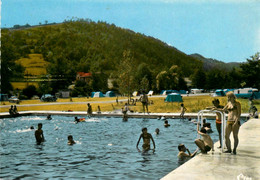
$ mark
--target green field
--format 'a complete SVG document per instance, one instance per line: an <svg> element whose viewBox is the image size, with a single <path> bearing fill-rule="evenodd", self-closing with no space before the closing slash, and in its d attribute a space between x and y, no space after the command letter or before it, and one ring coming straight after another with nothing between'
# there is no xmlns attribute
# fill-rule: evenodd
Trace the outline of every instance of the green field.
<svg viewBox="0 0 260 180"><path fill-rule="evenodd" d="M120 109L124 106L124 102L116 103L115 98L107 98L109 97L101 98L81 98L72 98L72 102L86 102L86 104L76 104L56 105L42 106L20 107L18 105L19 111L37 110L41 111L42 110L66 111L70 110L75 111L87 111L87 102L102 101L113 101L113 103L109 102L101 103L100 104L94 103L92 105L93 111L97 111L97 106L100 105L102 111L112 111L116 109ZM212 101L214 98L210 96L191 96L189 97L183 97L184 104L187 109L187 113L196 113L199 111L204 109L209 106L212 106ZM180 103L168 103L164 102L164 97L152 97L148 99L153 101L153 105L149 105L149 111L152 113L176 113L180 112ZM237 99L241 103L242 109L242 113L248 113L249 108L249 104L247 99ZM49 104L46 102L42 102L39 100L25 100L20 103L20 105L27 104ZM132 111L138 112L142 112L142 104L139 102L137 102L136 106L129 106ZM227 97L219 97L220 103L221 105L225 105L227 102ZM260 100L254 100L254 104L256 105L257 109L260 109ZM70 102L69 98L65 99L58 99L57 102ZM1 108L1 112L8 112L9 107L4 107L6 108ZM0 104L11 105L12 103L7 102L3 102ZM125 97L119 97L119 100L128 99Z"/></svg>

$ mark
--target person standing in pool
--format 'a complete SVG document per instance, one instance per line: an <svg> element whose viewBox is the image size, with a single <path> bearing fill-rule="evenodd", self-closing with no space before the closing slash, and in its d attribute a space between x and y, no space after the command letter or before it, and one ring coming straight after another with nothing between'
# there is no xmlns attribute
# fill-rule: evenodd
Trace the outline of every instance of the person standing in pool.
<svg viewBox="0 0 260 180"><path fill-rule="evenodd" d="M40 123L38 124L38 128L35 132L35 135L36 141L38 145L45 141L45 139L43 133L42 127L42 123Z"/></svg>
<svg viewBox="0 0 260 180"><path fill-rule="evenodd" d="M92 105L91 107L90 103L87 104L88 108L87 111L88 116L91 116L92 114Z"/></svg>
<svg viewBox="0 0 260 180"><path fill-rule="evenodd" d="M143 141L143 143L142 148L143 148L142 152L146 152L150 150L150 142L152 139L153 145L153 153L155 150L155 143L153 138L151 134L147 132L147 128L143 128L142 131L142 133L139 138L136 146L139 152L140 152L140 149L138 147L139 143L142 137Z"/></svg>
<svg viewBox="0 0 260 180"><path fill-rule="evenodd" d="M232 93L231 91L226 94L228 98L228 102L226 106L223 109L223 111L228 111L228 116L227 123L225 131L225 138L227 149L228 150L224 152L226 153L230 153L232 152L231 147L230 136L231 132L233 133L234 143L233 154L236 154L236 150L239 142L238 135L239 130L240 126L241 105L237 100L236 102L236 97L233 92Z"/></svg>

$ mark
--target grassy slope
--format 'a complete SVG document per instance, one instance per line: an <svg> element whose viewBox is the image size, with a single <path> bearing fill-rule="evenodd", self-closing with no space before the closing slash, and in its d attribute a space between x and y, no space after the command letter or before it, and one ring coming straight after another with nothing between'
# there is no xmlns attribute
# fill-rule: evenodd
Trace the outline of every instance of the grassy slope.
<svg viewBox="0 0 260 180"><path fill-rule="evenodd" d="M29 57L27 58L21 58L16 61L16 63L21 64L24 68L25 66L25 75L27 74L31 76L47 75L46 74L46 67L48 66L49 62L45 61L43 58L42 54L29 54ZM23 89L27 87L27 82L11 82L11 83L15 90L16 89ZM33 85L36 87L38 87L38 82L31 82L31 80L37 80L35 79L31 79L30 81L29 79L28 85ZM23 77L26 78L26 77L27 76Z"/></svg>
<svg viewBox="0 0 260 180"><path fill-rule="evenodd" d="M25 74L34 75L45 75L46 73L46 68L49 63L45 61L44 60L42 54L29 54L29 58L21 58L15 62L21 64L24 68L25 66Z"/></svg>

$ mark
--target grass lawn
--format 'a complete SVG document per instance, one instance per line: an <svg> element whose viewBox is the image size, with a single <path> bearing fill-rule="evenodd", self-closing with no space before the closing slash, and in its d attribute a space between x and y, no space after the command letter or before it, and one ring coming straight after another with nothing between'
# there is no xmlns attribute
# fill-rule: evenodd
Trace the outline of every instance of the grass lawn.
<svg viewBox="0 0 260 180"><path fill-rule="evenodd" d="M72 102L86 102L85 104L73 104L51 105L40 106L20 107L18 106L18 110L21 111L37 110L41 111L44 110L49 111L47 110L58 111L66 111L70 110L75 111L87 111L87 102L90 102L92 106L93 111L97 111L97 106L99 105L102 111L112 111L116 109L121 109L124 105L125 102L120 102L117 104L114 97L94 98L89 98L84 97L80 98L72 98ZM210 96L192 96L186 97L186 95L183 99L184 106L187 108L187 113L196 113L199 111L204 109L209 106L212 106L212 101L214 98ZM180 103L169 103L164 102L164 97L149 97L148 99L153 101L153 105L149 105L149 111L153 113L165 113L170 112L175 113L180 112ZM237 99L241 103L242 109L242 113L248 113L249 108L249 104L247 99ZM42 102L39 100L25 100L18 105L32 104L49 104L49 102ZM136 112L141 112L143 111L141 102L137 102L136 106L129 106L130 109ZM221 105L225 105L227 102L227 97L218 97ZM254 100L254 104L256 105L257 109L260 109L260 100ZM69 98L65 99L58 99L57 102L70 102ZM9 107L1 108L1 112L8 112ZM14 104L7 102L2 102L1 105L9 105ZM128 97L119 97L119 100L126 100ZM97 101L104 101L104 103L92 103Z"/></svg>

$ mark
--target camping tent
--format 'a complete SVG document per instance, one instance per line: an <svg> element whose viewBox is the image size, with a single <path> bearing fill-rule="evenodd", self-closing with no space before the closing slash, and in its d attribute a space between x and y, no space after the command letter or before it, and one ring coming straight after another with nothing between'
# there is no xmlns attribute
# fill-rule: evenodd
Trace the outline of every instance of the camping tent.
<svg viewBox="0 0 260 180"><path fill-rule="evenodd" d="M165 100L165 102L183 102L182 97L180 94L176 93L172 93L168 95L167 96Z"/></svg>
<svg viewBox="0 0 260 180"><path fill-rule="evenodd" d="M91 97L104 97L103 93L101 92L92 92L91 95Z"/></svg>
<svg viewBox="0 0 260 180"><path fill-rule="evenodd" d="M180 94L187 94L187 91L185 90L180 90L180 92L179 90Z"/></svg>
<svg viewBox="0 0 260 180"><path fill-rule="evenodd" d="M180 93L176 90L164 90L162 94L163 95L167 95L173 93Z"/></svg>
<svg viewBox="0 0 260 180"><path fill-rule="evenodd" d="M0 101L8 101L8 95L6 94L0 94Z"/></svg>
<svg viewBox="0 0 260 180"><path fill-rule="evenodd" d="M131 94L135 97L139 95L139 92L137 91L135 91Z"/></svg>
<svg viewBox="0 0 260 180"><path fill-rule="evenodd" d="M150 90L148 93L148 96L152 96L154 92L155 91Z"/></svg>
<svg viewBox="0 0 260 180"><path fill-rule="evenodd" d="M107 91L105 95L107 97L115 97L116 96L114 92L112 91Z"/></svg>
<svg viewBox="0 0 260 180"><path fill-rule="evenodd" d="M221 89L217 89L215 92L214 96L225 96L225 92Z"/></svg>
<svg viewBox="0 0 260 180"><path fill-rule="evenodd" d="M253 92L253 98L256 99L260 99L260 92Z"/></svg>

